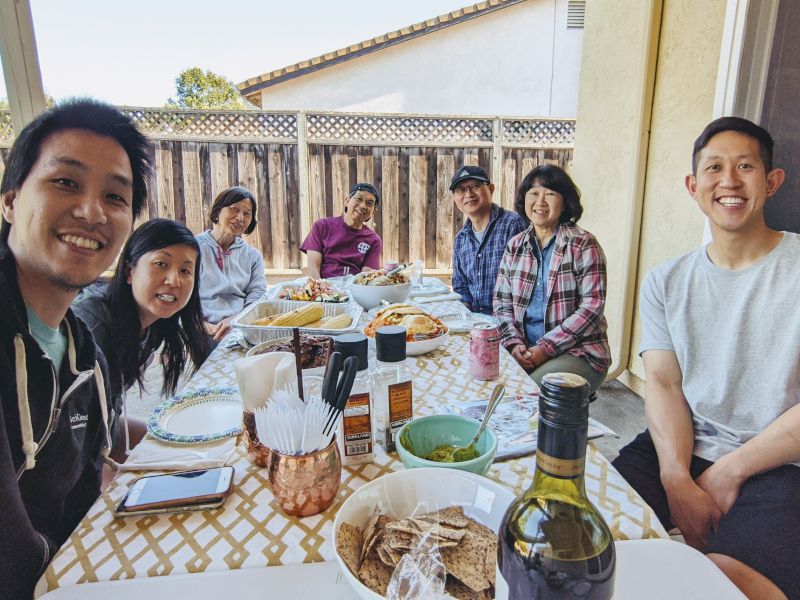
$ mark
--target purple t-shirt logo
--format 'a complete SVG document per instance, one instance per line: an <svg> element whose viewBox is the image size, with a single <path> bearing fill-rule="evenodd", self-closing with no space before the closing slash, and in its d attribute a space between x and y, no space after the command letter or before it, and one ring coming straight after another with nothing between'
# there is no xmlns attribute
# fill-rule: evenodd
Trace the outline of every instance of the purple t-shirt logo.
<svg viewBox="0 0 800 600"><path fill-rule="evenodd" d="M370 247L370 245L364 242L362 242L358 244L358 250L361 254L365 254L369 251Z"/></svg>

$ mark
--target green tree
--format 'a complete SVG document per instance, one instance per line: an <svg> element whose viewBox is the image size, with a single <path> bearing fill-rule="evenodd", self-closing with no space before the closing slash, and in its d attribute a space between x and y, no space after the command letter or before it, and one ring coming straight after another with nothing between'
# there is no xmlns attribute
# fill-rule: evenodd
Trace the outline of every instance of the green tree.
<svg viewBox="0 0 800 600"><path fill-rule="evenodd" d="M198 67L194 67L182 71L175 80L176 86L176 95L167 102L167 107L189 109L214 109L237 110L245 108L245 104L232 82L223 76L216 74L209 70L205 71Z"/></svg>

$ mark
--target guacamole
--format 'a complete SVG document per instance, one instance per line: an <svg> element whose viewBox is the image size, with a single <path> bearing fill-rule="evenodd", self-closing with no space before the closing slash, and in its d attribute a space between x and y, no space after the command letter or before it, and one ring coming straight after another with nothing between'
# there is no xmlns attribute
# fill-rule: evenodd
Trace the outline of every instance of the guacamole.
<svg viewBox="0 0 800 600"><path fill-rule="evenodd" d="M448 444L444 444L436 447L429 455L422 457L429 461L446 463L461 462L471 460L478 457L479 453L474 446L462 449ZM455 450L463 450L459 453L458 460L455 459L454 454Z"/></svg>

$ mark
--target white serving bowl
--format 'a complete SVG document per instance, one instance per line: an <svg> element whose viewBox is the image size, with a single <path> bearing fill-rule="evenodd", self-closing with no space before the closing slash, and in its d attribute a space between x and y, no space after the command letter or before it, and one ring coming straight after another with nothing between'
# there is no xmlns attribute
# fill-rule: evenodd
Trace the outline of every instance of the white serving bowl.
<svg viewBox="0 0 800 600"><path fill-rule="evenodd" d="M419 506L422 513L457 505L463 507L466 515L497 532L506 510L515 497L510 490L489 479L472 473L450 469L420 468L395 472L380 477L364 485L353 493L342 505L335 517L333 531L336 536L342 523L348 523L363 529L376 505L380 506L384 514L394 518L403 518L411 515ZM383 597L370 590L352 574L341 556L336 551L336 558L343 576L361 598L368 600L379 600Z"/></svg>
<svg viewBox="0 0 800 600"><path fill-rule="evenodd" d="M384 301L390 304L405 302L409 295L411 287L410 280L408 283L382 286L378 285L361 285L357 283L351 283L349 290L350 297L354 300L366 310L379 306Z"/></svg>

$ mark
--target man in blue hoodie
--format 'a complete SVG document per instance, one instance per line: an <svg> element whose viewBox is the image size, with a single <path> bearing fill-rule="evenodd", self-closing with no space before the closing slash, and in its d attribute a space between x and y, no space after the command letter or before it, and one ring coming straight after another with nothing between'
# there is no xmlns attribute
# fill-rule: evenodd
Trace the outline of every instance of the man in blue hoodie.
<svg viewBox="0 0 800 600"><path fill-rule="evenodd" d="M0 521L0 598L31 598L35 584L53 556L99 495L103 457L107 456L109 443L109 407L106 396L105 362L86 326L68 308L79 290L96 279L114 261L145 202L148 169L147 141L135 128L130 119L112 107L88 100L75 100L41 114L20 133L8 157L0 191L3 218L0 233L0 490L3 502Z"/></svg>

